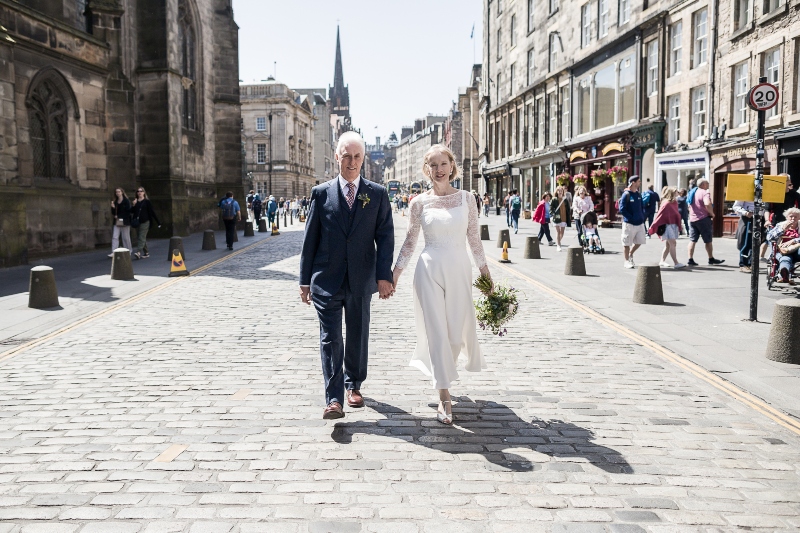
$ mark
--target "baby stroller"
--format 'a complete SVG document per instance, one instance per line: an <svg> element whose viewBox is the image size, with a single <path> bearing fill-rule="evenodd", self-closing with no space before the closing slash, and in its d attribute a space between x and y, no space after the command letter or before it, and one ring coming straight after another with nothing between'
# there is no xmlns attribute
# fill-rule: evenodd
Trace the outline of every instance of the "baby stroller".
<svg viewBox="0 0 800 533"><path fill-rule="evenodd" d="M593 210L583 214L581 218L581 230L579 235L579 239L585 253L597 253L604 254L605 252L600 239L598 229L598 218ZM587 229L587 224L593 226Z"/></svg>

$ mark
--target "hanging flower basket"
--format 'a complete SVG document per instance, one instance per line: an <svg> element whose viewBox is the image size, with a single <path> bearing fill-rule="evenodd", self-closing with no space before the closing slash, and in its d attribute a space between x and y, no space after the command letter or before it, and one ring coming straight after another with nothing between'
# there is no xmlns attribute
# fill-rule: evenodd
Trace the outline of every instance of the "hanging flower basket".
<svg viewBox="0 0 800 533"><path fill-rule="evenodd" d="M625 167L615 166L611 168L610 174L613 180L616 185L622 185L626 184L627 179L628 175L628 169Z"/></svg>
<svg viewBox="0 0 800 533"><path fill-rule="evenodd" d="M565 172L561 172L563 173L557 175L556 178L556 184L560 186L568 186L571 180L571 178L569 174Z"/></svg>
<svg viewBox="0 0 800 533"><path fill-rule="evenodd" d="M582 173L580 173L573 176L572 175L572 180L575 184L577 186L586 186L586 184L588 180L588 176Z"/></svg>
<svg viewBox="0 0 800 533"><path fill-rule="evenodd" d="M591 172L592 181L594 185L598 188L602 186L609 174L607 170L600 168L601 169L596 169Z"/></svg>

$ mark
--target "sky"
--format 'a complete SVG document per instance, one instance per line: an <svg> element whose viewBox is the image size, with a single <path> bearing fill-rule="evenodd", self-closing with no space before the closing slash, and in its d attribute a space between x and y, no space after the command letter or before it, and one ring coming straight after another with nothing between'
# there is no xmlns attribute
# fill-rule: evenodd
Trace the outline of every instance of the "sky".
<svg viewBox="0 0 800 533"><path fill-rule="evenodd" d="M377 135L384 142L392 131L400 137L400 128L428 114L445 115L458 97L458 88L468 85L473 62L480 62L481 50L482 0L233 0L234 16L239 28L240 79L247 83L257 83L271 75L276 61L276 79L292 88L326 88L333 84L337 20L340 27L344 81L350 91L350 110L354 126L360 129L367 142L373 144ZM474 24L474 39L469 38Z"/></svg>

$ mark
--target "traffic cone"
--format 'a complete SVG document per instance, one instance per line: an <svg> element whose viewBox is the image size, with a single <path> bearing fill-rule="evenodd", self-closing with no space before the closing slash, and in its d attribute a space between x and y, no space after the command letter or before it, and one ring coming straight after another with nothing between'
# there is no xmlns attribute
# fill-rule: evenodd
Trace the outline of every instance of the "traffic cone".
<svg viewBox="0 0 800 533"><path fill-rule="evenodd" d="M171 271L170 269L169 277L187 276L191 273L186 269L185 263L179 250L173 250L173 255L171 265Z"/></svg>
<svg viewBox="0 0 800 533"><path fill-rule="evenodd" d="M503 263L511 263L508 256L508 242L504 241L503 245L503 249L500 262Z"/></svg>
<svg viewBox="0 0 800 533"><path fill-rule="evenodd" d="M280 235L280 234L275 223L273 223L272 227L271 236L273 236Z"/></svg>

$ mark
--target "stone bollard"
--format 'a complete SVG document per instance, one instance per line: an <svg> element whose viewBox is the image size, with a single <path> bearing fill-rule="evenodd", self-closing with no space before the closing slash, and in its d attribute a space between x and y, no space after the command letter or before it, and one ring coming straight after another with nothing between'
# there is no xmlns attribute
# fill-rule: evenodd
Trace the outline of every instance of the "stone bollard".
<svg viewBox="0 0 800 533"><path fill-rule="evenodd" d="M203 239L202 250L216 250L215 236L214 231L210 229L204 231Z"/></svg>
<svg viewBox="0 0 800 533"><path fill-rule="evenodd" d="M572 276L585 276L586 273L583 248L579 245L572 245L567 250L567 256L565 266L564 274Z"/></svg>
<svg viewBox="0 0 800 533"><path fill-rule="evenodd" d="M508 229L502 229L499 233L497 244L497 248L503 248L503 242L507 242L509 247L511 247L510 238L510 233Z"/></svg>
<svg viewBox="0 0 800 533"><path fill-rule="evenodd" d="M481 240L491 240L490 237L489 229L488 225L482 225L481 224L480 229Z"/></svg>
<svg viewBox="0 0 800 533"><path fill-rule="evenodd" d="M37 266L32 268L30 273L29 294L29 300L28 307L38 309L45 309L59 306L58 296L54 273L52 267L46 266Z"/></svg>
<svg viewBox="0 0 800 533"><path fill-rule="evenodd" d="M259 233L263 233L268 231L267 228L266 221L265 219L261 219L258 223L258 231Z"/></svg>
<svg viewBox="0 0 800 533"><path fill-rule="evenodd" d="M662 288L660 267L657 265L645 265L641 266L637 266L637 275L634 292L633 303L655 305L663 305L664 301Z"/></svg>
<svg viewBox="0 0 800 533"><path fill-rule="evenodd" d="M538 237L530 237L529 235L526 239L524 250L524 259L541 259L539 241Z"/></svg>
<svg viewBox="0 0 800 533"><path fill-rule="evenodd" d="M111 280L134 280L130 251L124 248L118 248L113 251L113 254L111 272Z"/></svg>
<svg viewBox="0 0 800 533"><path fill-rule="evenodd" d="M246 237L253 237L254 235L253 225L251 221L249 221L245 223L244 233L243 236Z"/></svg>
<svg viewBox="0 0 800 533"><path fill-rule="evenodd" d="M172 261L172 251L176 248L180 250L182 258L185 260L186 258L185 252L183 247L182 238L178 236L170 238L167 261Z"/></svg>
<svg viewBox="0 0 800 533"><path fill-rule="evenodd" d="M769 337L767 344L766 357L770 360L783 363L800 364L800 300L793 298L789 298L776 301L773 313Z"/></svg>

